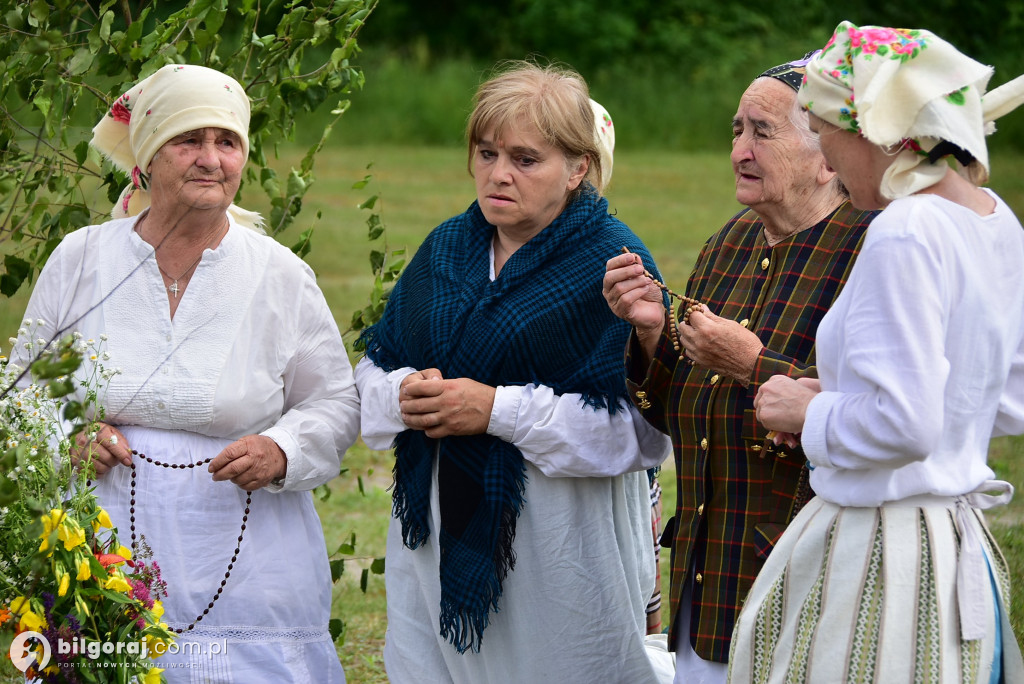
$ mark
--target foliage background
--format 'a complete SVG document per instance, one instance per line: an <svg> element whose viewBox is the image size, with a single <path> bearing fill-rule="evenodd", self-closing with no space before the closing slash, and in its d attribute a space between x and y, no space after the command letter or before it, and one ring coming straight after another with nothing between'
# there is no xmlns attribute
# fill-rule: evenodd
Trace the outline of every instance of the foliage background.
<svg viewBox="0 0 1024 684"><path fill-rule="evenodd" d="M741 89L765 68L802 56L806 51L823 46L839 21L931 29L977 60L996 66L993 86L1024 72L1024 54L1018 47L1024 20L1024 2L969 0L853 0L836 4L821 0L775 0L763 4L736 0L608 0L597 4L583 0L512 0L499 6L471 0L437 0L428 6L413 0L384 0L361 36L368 85L353 101L354 106L338 140L354 143L361 141L449 145L460 144L472 90L497 60L532 56L565 62L577 68L590 83L593 96L610 110L617 127L617 147L691 151L722 150L729 145L730 122ZM1010 117L1001 123L1001 145L1024 150L1024 121Z"/></svg>
<svg viewBox="0 0 1024 684"><path fill-rule="evenodd" d="M742 89L761 71L824 44L839 20L930 28L996 70L995 85L1024 72L1024 57L1015 41L1024 20L1024 2L983 3L973 0L847 2L838 9L819 0L742 3L735 0L609 0L598 5L577 0L514 0L500 6L471 0L438 0L427 5L406 0L383 0L358 37L363 52L353 60L366 76L365 88L348 96L353 102L326 143L295 223L278 236L287 244L295 243L310 226L318 226L308 256L340 326L345 329L354 311L364 306L375 279L367 264L366 211L357 208L371 193L380 196L375 209L387 224L390 244L413 251L431 227L467 206L474 196L461 145L472 93L498 59L531 57L564 61L580 70L614 118L617 131L615 176L608 195L617 213L647 242L669 284L684 283L702 241L736 210L728 161L730 121ZM331 484L332 498L317 504L331 551L356 533L363 566L382 553L388 516L391 457L358 444L345 458L349 471ZM360 572L347 572L335 588L334 614L346 620L346 641L338 649L351 682L386 682L379 655L385 626L383 578L370 575L367 595L360 592ZM1024 111L1019 111L999 123L1000 131L993 139L993 186L1019 213L1024 210L1024 154ZM295 121L297 147L280 138L282 157L268 162L284 178L333 119L329 105ZM1013 505L990 516L1016 577L1024 577L1024 496L1019 495ZM1000 473L1024 491L1024 438L995 442L993 456ZM11 299L0 298L0 340L17 328L30 288L24 287ZM241 205L266 212L272 207L257 183L246 186ZM1024 593L1017 587L1013 611L1019 639L1024 637ZM661 477L668 511L675 499L672 466ZM283 12L285 3L272 0L249 5ZM26 3L0 0L0 16ZM228 37L239 28L229 17L219 31ZM181 1L158 4L162 13L185 7ZM352 189L368 173L374 176L368 188ZM10 247L0 232L0 254Z"/></svg>

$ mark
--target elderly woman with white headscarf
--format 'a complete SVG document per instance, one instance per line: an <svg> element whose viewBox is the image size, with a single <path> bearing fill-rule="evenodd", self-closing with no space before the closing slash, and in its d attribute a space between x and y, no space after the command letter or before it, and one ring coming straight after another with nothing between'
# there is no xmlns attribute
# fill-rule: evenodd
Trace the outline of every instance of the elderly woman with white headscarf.
<svg viewBox="0 0 1024 684"><path fill-rule="evenodd" d="M1024 78L986 93L992 69L972 60L929 31L856 26L844 21L822 52L809 63L798 99L810 111L810 128L819 133L822 152L847 187L855 206L884 209L871 225L847 285L819 326L817 340L819 381L797 381L777 375L761 386L754 402L758 419L785 441L800 440L812 471L809 481L816 494L787 529L752 587L734 631L730 661L732 682L1024 682L1024 665L1007 616L1010 578L1007 565L986 526L981 510L1009 500L1013 487L997 480L986 459L990 437L1024 433L1024 229L1009 207L995 193L977 186L989 177L985 137L995 120L1024 99Z"/></svg>
<svg viewBox="0 0 1024 684"><path fill-rule="evenodd" d="M108 352L121 371L104 388L98 433L80 436L77 457L94 466L96 495L124 537L130 532L134 554L149 548L166 584L165 621L180 634L176 647L158 661L170 681L263 682L343 682L344 675L328 630L332 583L322 530L309 490L338 475L341 456L359 435L359 402L344 344L311 269L282 245L255 229L259 216L233 205L248 152L249 101L241 86L226 74L199 66L169 64L121 95L94 130L93 145L133 178L115 207L113 220L70 233L51 255L34 289L25 317L45 321L42 336L74 331L92 339L106 334Z"/></svg>

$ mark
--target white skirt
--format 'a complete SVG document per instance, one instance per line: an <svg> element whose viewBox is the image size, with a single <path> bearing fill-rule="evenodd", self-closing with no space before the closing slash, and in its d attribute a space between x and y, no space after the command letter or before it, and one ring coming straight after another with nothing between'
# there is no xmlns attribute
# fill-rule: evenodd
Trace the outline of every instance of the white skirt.
<svg viewBox="0 0 1024 684"><path fill-rule="evenodd" d="M247 493L231 482L214 482L207 465L175 469L156 466L136 456L135 525L136 535L144 538L167 586L164 619L172 629L186 629L209 605L222 581L237 545L240 550L220 597L193 629L180 635L168 653L155 660L170 682L264 683L344 683L344 674L328 630L332 585L324 537L310 492L253 492L246 528L241 530ZM230 441L190 433L127 426L120 428L133 449L163 463L189 464L215 456ZM99 502L109 513L123 545L131 547L130 510L131 469L120 465L95 482Z"/></svg>
<svg viewBox="0 0 1024 684"><path fill-rule="evenodd" d="M435 458L430 503L430 538L414 551L403 546L400 521L392 517L387 544L386 582L388 621L384 650L385 667L391 684L656 684L671 681L672 667L666 644L646 643L646 604L653 591L655 571L650 529L651 514L648 479L645 471L610 478L548 477L527 462L526 502L517 521L515 542L516 566L505 578L498 612L490 612L479 652L460 653L439 634L440 594L440 552L436 539L440 516L437 494L437 462Z"/></svg>
<svg viewBox="0 0 1024 684"><path fill-rule="evenodd" d="M966 588L957 576L963 553L955 503L902 502L877 508L842 507L815 496L794 519L770 555L746 599L734 630L730 655L730 682L885 683L919 682L989 684L998 637L1001 644L1004 682L1024 682L1024 665L1006 613L1010 579L1005 562L978 509L967 507L962 511L963 536L977 538L987 560ZM958 598L969 588L975 591L971 602L980 638L963 639Z"/></svg>

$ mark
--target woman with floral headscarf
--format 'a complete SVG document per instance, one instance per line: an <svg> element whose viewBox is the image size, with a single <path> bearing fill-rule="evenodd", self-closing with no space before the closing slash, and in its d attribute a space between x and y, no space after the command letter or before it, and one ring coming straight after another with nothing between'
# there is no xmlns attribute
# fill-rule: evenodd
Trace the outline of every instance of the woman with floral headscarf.
<svg viewBox="0 0 1024 684"><path fill-rule="evenodd" d="M74 331L90 339L106 334L109 354L122 371L108 382L100 401L105 412L96 434L79 436L77 457L94 467L96 493L124 538L130 531L135 553L147 544L167 586L164 619L180 636L175 647L158 660L169 681L252 682L344 682L344 676L328 629L332 584L323 533L309 490L338 475L341 455L358 437L359 405L351 369L340 334L310 268L286 248L256 229L260 217L233 204L248 153L249 100L238 81L200 65L167 65L122 94L95 128L92 145L132 178L108 222L71 232L52 253L33 291L26 317L44 321L43 337Z"/></svg>
<svg viewBox="0 0 1024 684"><path fill-rule="evenodd" d="M800 440L812 471L810 482L816 494L783 535L750 592L734 632L730 662L732 682L1002 682L1024 682L1024 667L1007 615L1010 580L1006 564L987 527L981 510L1008 501L1014 488L996 478L986 459L990 437L1024 433L1024 229L1007 205L991 191L977 186L989 177L985 135L994 130L992 122L1024 101L1024 78L986 93L991 71L928 31L855 26L843 21L820 55L811 61L799 95L827 160L844 182L856 207L885 209L872 223L845 289L820 324L817 337L819 381L797 381L777 376L761 386L754 403L758 419L786 442Z"/></svg>

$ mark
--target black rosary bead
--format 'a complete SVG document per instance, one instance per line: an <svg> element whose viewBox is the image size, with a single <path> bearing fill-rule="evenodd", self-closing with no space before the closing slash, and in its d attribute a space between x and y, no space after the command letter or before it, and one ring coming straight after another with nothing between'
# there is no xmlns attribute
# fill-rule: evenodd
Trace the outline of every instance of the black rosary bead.
<svg viewBox="0 0 1024 684"><path fill-rule="evenodd" d="M241 524L241 530L237 540L237 544L220 585L208 606L193 622L183 629L173 629L172 631L179 634L190 631L208 614L222 594L232 571L234 564L237 560L251 506L252 491L246 490L247 498ZM137 553L137 547L135 531L135 519L136 465L133 461L131 465L130 498L130 514L132 549L133 553ZM152 459L146 455L133 450L131 454L139 456L143 460L157 466L175 469L183 469L201 466L212 461L212 457L192 464L168 464Z"/></svg>

